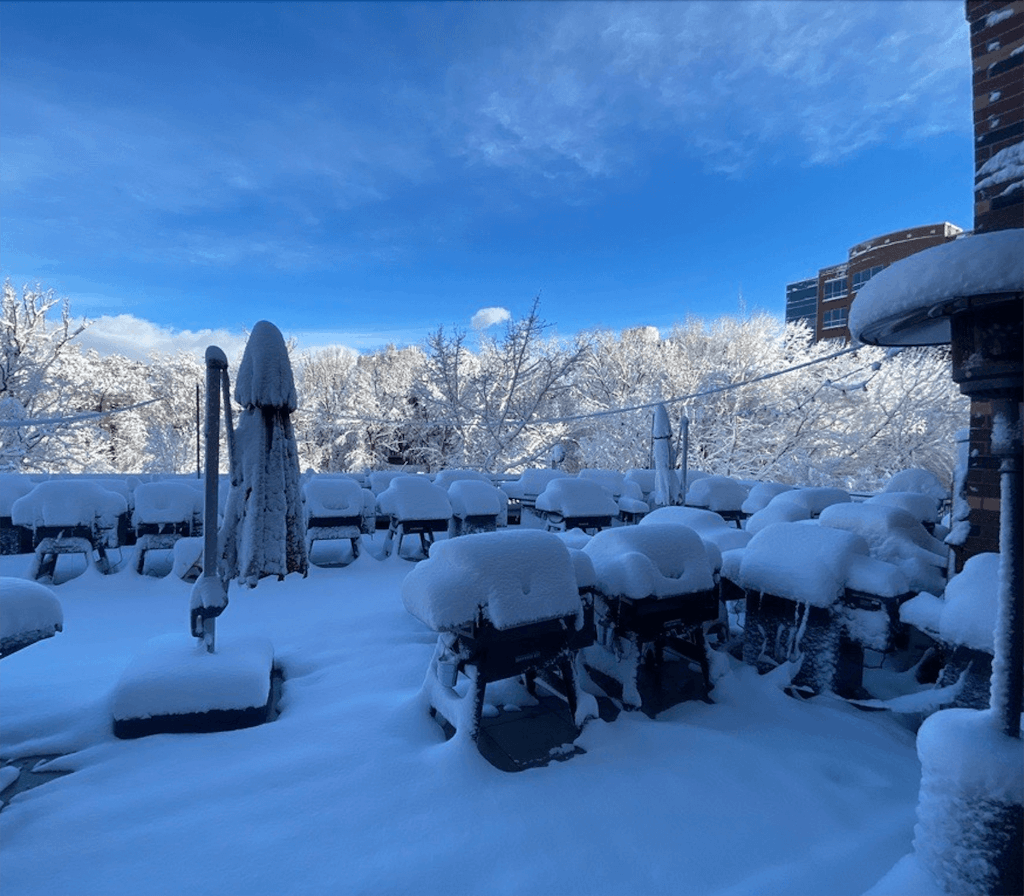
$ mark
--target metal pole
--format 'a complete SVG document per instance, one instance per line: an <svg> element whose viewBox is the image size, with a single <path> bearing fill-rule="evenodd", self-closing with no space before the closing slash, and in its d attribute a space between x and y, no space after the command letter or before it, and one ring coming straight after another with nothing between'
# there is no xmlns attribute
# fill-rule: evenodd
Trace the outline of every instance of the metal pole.
<svg viewBox="0 0 1024 896"><path fill-rule="evenodd" d="M1007 736L1020 738L1020 717L1024 684L1024 585L1021 566L1022 540L1024 533L1021 517L1024 500L1022 496L1022 450L1020 406L1018 398L993 400L993 421L992 452L1000 456L1000 567L996 634L1004 639L1004 644L996 644L991 681L991 705L998 715L995 721Z"/></svg>
<svg viewBox="0 0 1024 896"><path fill-rule="evenodd" d="M200 392L201 388L199 383L197 383L195 389L196 451L196 469L197 479L202 479L201 460L201 437L200 414Z"/></svg>
<svg viewBox="0 0 1024 896"><path fill-rule="evenodd" d="M680 504L685 505L687 488L688 468L689 437L688 433L689 427L689 420L687 416L682 415L680 421L681 464L681 489Z"/></svg>
<svg viewBox="0 0 1024 896"><path fill-rule="evenodd" d="M205 430L206 453L205 476L203 577L219 576L218 554L217 549L218 529L220 404L221 381L227 370L227 358L223 351L214 345L206 349L206 407ZM215 646L215 617L203 617L203 640L208 652L213 653Z"/></svg>

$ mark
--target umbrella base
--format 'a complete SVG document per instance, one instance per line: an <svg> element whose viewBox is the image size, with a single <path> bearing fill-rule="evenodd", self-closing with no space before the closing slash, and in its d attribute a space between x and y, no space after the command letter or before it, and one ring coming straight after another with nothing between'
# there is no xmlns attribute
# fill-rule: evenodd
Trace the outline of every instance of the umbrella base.
<svg viewBox="0 0 1024 896"><path fill-rule="evenodd" d="M199 642L186 635L169 635L153 639L127 666L113 693L113 729L116 737L127 739L162 733L201 733L231 730L257 726L275 717L276 696L280 691L281 674L273 667L273 648L268 640L257 638L232 640L219 637L217 653L207 654Z"/></svg>

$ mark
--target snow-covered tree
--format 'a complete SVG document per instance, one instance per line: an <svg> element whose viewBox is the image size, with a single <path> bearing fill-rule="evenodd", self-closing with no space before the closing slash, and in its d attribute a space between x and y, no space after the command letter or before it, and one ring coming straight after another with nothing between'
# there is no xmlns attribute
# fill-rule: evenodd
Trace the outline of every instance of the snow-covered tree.
<svg viewBox="0 0 1024 896"><path fill-rule="evenodd" d="M544 422L568 412L574 372L589 352L590 339L581 334L568 344L545 336L548 325L539 316L539 297L524 317L506 323L502 337L483 336L477 354L467 349L464 332L447 333L441 327L426 340L430 374L417 391L430 422L431 449L448 466L474 468L496 473L519 470L543 462L553 446L570 433L568 424Z"/></svg>
<svg viewBox="0 0 1024 896"><path fill-rule="evenodd" d="M66 447L61 443L67 429L52 420L65 414L76 403L71 399L77 388L76 380L69 372L69 357L77 353L71 341L85 329L86 324L72 322L68 299L58 299L53 291L25 286L19 295L8 279L3 285L3 322L0 331L0 469L23 471L46 470L66 461Z"/></svg>

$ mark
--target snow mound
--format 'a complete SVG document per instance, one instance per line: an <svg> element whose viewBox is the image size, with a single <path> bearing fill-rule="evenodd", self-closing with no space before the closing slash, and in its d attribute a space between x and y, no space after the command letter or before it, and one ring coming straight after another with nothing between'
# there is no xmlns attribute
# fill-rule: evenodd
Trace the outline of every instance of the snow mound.
<svg viewBox="0 0 1024 896"><path fill-rule="evenodd" d="M702 591L715 587L714 577L707 551L700 537L693 529L677 524L665 523L633 526L606 530L597 533L583 549L593 562L597 580L597 588L606 594L634 598L674 596Z"/></svg>
<svg viewBox="0 0 1024 896"><path fill-rule="evenodd" d="M36 483L25 475L12 473L0 473L0 517L9 517L12 513L12 506L15 501L32 491Z"/></svg>
<svg viewBox="0 0 1024 896"><path fill-rule="evenodd" d="M827 507L833 504L851 502L851 496L842 489L829 487L809 487L784 491L771 499L765 507L751 516L746 522L746 530L752 534L756 534L769 525L779 522L794 522L815 518Z"/></svg>
<svg viewBox="0 0 1024 896"><path fill-rule="evenodd" d="M4 653L18 645L51 636L56 632L63 631L63 612L60 602L50 589L36 582L14 577L0 577L0 652Z"/></svg>
<svg viewBox="0 0 1024 896"><path fill-rule="evenodd" d="M715 511L732 512L740 511L742 506L748 495L750 489L730 477L715 475L700 478L688 486L686 497L686 504Z"/></svg>
<svg viewBox="0 0 1024 896"><path fill-rule="evenodd" d="M640 525L671 523L684 525L696 531L705 543L711 543L721 552L742 548L748 544L752 536L749 532L737 528L728 523L714 511L691 507L672 506L659 508L653 511L642 520Z"/></svg>
<svg viewBox="0 0 1024 896"><path fill-rule="evenodd" d="M446 491L455 517L465 518L471 516L499 516L507 504L507 496L490 482L472 479L460 479L451 482Z"/></svg>
<svg viewBox="0 0 1024 896"><path fill-rule="evenodd" d="M949 494L949 490L935 474L928 470L917 468L911 468L894 473L882 492L911 492L929 496L940 502L946 499Z"/></svg>
<svg viewBox="0 0 1024 896"><path fill-rule="evenodd" d="M617 516L619 508L615 501L604 487L595 482L580 479L564 478L555 478L549 482L542 493L537 496L535 507L540 511L557 513L567 518L590 517L610 517Z"/></svg>
<svg viewBox="0 0 1024 896"><path fill-rule="evenodd" d="M433 481L435 485L448 490L451 484L456 481L465 480L473 480L491 483L491 479L485 474L474 470L464 469L446 469L438 472L434 477Z"/></svg>
<svg viewBox="0 0 1024 896"><path fill-rule="evenodd" d="M624 493L626 486L625 474L615 470L592 468L580 469L577 475L578 479L597 483L607 489L614 499L618 500ZM642 499L642 489L638 493L634 492L631 496Z"/></svg>
<svg viewBox="0 0 1024 896"><path fill-rule="evenodd" d="M382 512L400 521L411 520L448 520L452 514L452 508L446 491L430 482L426 477L405 475L394 478L383 492L378 496L377 503Z"/></svg>
<svg viewBox="0 0 1024 896"><path fill-rule="evenodd" d="M133 525L190 522L203 511L203 494L184 482L176 481L162 481L138 484L134 491Z"/></svg>
<svg viewBox="0 0 1024 896"><path fill-rule="evenodd" d="M772 482L760 482L752 486L740 509L745 513L753 514L761 510L769 504L776 496L785 492L792 491L794 487L780 483Z"/></svg>
<svg viewBox="0 0 1024 896"><path fill-rule="evenodd" d="M38 484L32 491L15 501L12 507L12 523L34 529L41 526L90 526L94 523L104 528L114 528L119 516L127 512L127 502L125 498L94 481L49 480Z"/></svg>
<svg viewBox="0 0 1024 896"><path fill-rule="evenodd" d="M303 484L303 494L307 517L354 517L362 515L364 504L364 489L353 479L316 477Z"/></svg>
<svg viewBox="0 0 1024 896"><path fill-rule="evenodd" d="M528 623L582 613L574 561L567 546L554 534L537 530L505 531L481 533L435 543L428 557L409 572L402 585L402 600L407 610L435 631L445 631L474 622L481 610L497 629L507 629Z"/></svg>
<svg viewBox="0 0 1024 896"><path fill-rule="evenodd" d="M823 510L819 518L820 525L852 532L861 536L868 545L871 556L899 567L907 577L910 590L942 591L946 584L942 572L947 562L947 549L943 543L929 534L914 516L899 507L865 503L859 504L835 504Z"/></svg>
<svg viewBox="0 0 1024 896"><path fill-rule="evenodd" d="M932 496L915 492L898 492L894 491L881 493L866 500L864 504L885 505L903 509L920 522L937 523L939 519L939 504Z"/></svg>
<svg viewBox="0 0 1024 896"><path fill-rule="evenodd" d="M568 474L562 470L530 468L523 471L518 480L502 483L501 487L510 498L531 501L541 494L552 480L562 478L568 478Z"/></svg>
<svg viewBox="0 0 1024 896"><path fill-rule="evenodd" d="M999 581L999 553L982 553L968 559L960 573L951 579L945 590L945 605L939 621L939 633L942 640L950 644L962 645L994 655L994 633L996 625Z"/></svg>
<svg viewBox="0 0 1024 896"><path fill-rule="evenodd" d="M806 521L774 523L754 535L735 566L730 565L733 581L749 590L775 595L815 606L828 607L840 597L847 587L882 596L893 596L907 591L907 581L894 566L869 558L868 545L860 535Z"/></svg>

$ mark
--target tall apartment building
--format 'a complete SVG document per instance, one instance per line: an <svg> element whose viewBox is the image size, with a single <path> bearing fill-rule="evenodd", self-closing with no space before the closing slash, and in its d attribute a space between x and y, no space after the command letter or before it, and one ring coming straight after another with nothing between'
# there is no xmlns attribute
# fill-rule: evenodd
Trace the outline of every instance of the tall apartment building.
<svg viewBox="0 0 1024 896"><path fill-rule="evenodd" d="M954 239L964 231L947 221L881 235L851 247L845 262L820 269L817 277L788 283L786 289L786 321L806 320L816 339L849 339L848 321L850 308L858 290L877 273L894 262L936 245Z"/></svg>

